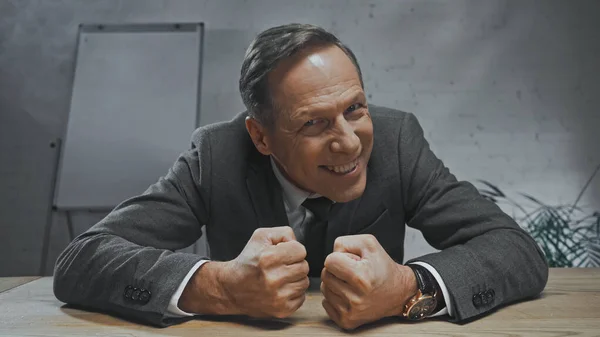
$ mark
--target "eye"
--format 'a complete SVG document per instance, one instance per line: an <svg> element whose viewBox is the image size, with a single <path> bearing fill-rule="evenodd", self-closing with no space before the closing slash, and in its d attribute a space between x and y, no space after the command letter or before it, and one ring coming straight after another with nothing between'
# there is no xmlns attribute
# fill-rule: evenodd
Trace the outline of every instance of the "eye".
<svg viewBox="0 0 600 337"><path fill-rule="evenodd" d="M354 111L355 111L361 107L362 107L362 104L358 103L356 103L352 105L346 109L345 113L350 113Z"/></svg>
<svg viewBox="0 0 600 337"><path fill-rule="evenodd" d="M300 133L307 136L314 136L318 135L325 130L326 130L330 122L326 119L320 118L316 118L318 119L312 119L305 122L300 130Z"/></svg>
<svg viewBox="0 0 600 337"><path fill-rule="evenodd" d="M303 125L306 127L312 126L316 125L321 124L324 122L322 119L313 119L308 121Z"/></svg>

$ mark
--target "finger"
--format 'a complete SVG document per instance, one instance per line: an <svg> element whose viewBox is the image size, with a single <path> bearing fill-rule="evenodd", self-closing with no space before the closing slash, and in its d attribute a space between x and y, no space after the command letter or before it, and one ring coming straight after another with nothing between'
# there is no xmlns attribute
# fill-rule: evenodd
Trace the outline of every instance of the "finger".
<svg viewBox="0 0 600 337"><path fill-rule="evenodd" d="M341 296L330 289L325 283L321 283L321 291L324 297L338 312L343 313L347 313L349 310L349 302Z"/></svg>
<svg viewBox="0 0 600 337"><path fill-rule="evenodd" d="M289 283L301 280L308 276L309 268L308 262L302 259L302 261L294 264L282 266L282 271L284 274L283 278L285 282Z"/></svg>
<svg viewBox="0 0 600 337"><path fill-rule="evenodd" d="M294 232L290 226L282 226L278 227L274 227L269 230L267 234L268 238L272 244L277 244L282 242L286 242L296 240Z"/></svg>
<svg viewBox="0 0 600 337"><path fill-rule="evenodd" d="M281 286L280 293L283 297L288 298L295 298L301 295L305 294L310 284L310 279L306 276L302 279L294 282L283 284L285 285Z"/></svg>
<svg viewBox="0 0 600 337"><path fill-rule="evenodd" d="M322 305L330 319L334 321L338 326L341 326L340 315L332 305L333 304L329 303L325 298L322 302Z"/></svg>
<svg viewBox="0 0 600 337"><path fill-rule="evenodd" d="M305 293L302 293L302 294L295 298L292 298L288 303L289 306L291 311L294 312L298 310L303 304L305 301L306 297Z"/></svg>
<svg viewBox="0 0 600 337"><path fill-rule="evenodd" d="M379 244L377 240L373 235L369 234L361 234L363 235L358 235L342 236L337 238L334 242L334 252L343 252L352 253L360 257L364 257L365 253L369 250L371 250Z"/></svg>
<svg viewBox="0 0 600 337"><path fill-rule="evenodd" d="M350 284L338 278L334 275L326 271L322 275L322 283L332 291L341 296L348 299L355 299L360 294L362 294L359 289L354 287Z"/></svg>
<svg viewBox="0 0 600 337"><path fill-rule="evenodd" d="M302 244L295 240L292 241L282 242L270 248L276 256L279 256L282 264L292 264L297 263L303 261L306 257L306 248Z"/></svg>
<svg viewBox="0 0 600 337"><path fill-rule="evenodd" d="M283 302L281 306L273 308L272 316L278 318L286 318L290 316L295 312L301 307L305 300L305 294L300 295L293 298L286 299L284 303Z"/></svg>
<svg viewBox="0 0 600 337"><path fill-rule="evenodd" d="M275 245L281 242L285 242L295 240L295 236L291 227L287 226L282 226L278 227L269 227L259 228L253 233L253 237L257 237L266 243Z"/></svg>
<svg viewBox="0 0 600 337"><path fill-rule="evenodd" d="M324 263L325 269L340 279L344 281L349 282L355 277L355 273L359 265L359 261L356 260L348 256L348 254L340 252L333 252L327 256Z"/></svg>
<svg viewBox="0 0 600 337"><path fill-rule="evenodd" d="M359 256L352 253L344 252L341 253L352 259L356 261L359 261L363 259Z"/></svg>

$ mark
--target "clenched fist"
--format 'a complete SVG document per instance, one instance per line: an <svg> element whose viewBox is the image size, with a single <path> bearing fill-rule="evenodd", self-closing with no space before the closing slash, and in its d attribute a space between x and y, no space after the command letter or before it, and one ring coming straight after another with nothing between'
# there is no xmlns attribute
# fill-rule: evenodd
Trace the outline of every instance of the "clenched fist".
<svg viewBox="0 0 600 337"><path fill-rule="evenodd" d="M350 236L338 237L335 242L333 252L325 259L325 267L322 272L321 290L324 296L323 306L329 316L336 324L345 329L352 329L369 322L375 321L388 316L397 316L401 314L404 303L417 292L417 285L415 276L410 268L396 263L386 252L373 235L356 235Z"/></svg>
<svg viewBox="0 0 600 337"><path fill-rule="evenodd" d="M309 267L305 260L306 251L303 245L296 241L292 229L287 227L260 228L255 231L243 250L236 259L226 262L207 262L194 277L197 283L188 298L193 299L196 305L190 304L196 313L224 314L238 314L256 317L271 317L282 318L290 316L302 305L305 299L305 292L309 285L308 273ZM180 300L180 306L190 302ZM212 304L199 304L203 301ZM185 290L182 298L186 295Z"/></svg>

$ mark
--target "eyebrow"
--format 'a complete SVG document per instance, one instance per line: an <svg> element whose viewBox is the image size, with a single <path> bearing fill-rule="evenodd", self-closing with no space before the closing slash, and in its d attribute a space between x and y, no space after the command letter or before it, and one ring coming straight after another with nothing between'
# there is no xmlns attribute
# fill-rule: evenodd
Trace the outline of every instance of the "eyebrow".
<svg viewBox="0 0 600 337"><path fill-rule="evenodd" d="M299 119L303 120L307 118L312 118L324 111L326 111L329 109L317 108L313 108L311 109L304 109L297 112L298 114L302 114L303 116L304 117L298 118ZM357 101L362 100L367 100L363 91L362 91L354 93L350 98L344 99L345 104L348 105L352 104Z"/></svg>
<svg viewBox="0 0 600 337"><path fill-rule="evenodd" d="M365 91L360 91L351 96L351 99L347 100L350 102L354 102L360 100L366 100L366 98L364 92Z"/></svg>

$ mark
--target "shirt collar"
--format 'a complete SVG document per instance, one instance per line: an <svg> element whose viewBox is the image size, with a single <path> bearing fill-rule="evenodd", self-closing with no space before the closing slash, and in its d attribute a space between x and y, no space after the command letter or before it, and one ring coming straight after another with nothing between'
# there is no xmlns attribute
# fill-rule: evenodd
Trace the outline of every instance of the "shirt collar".
<svg viewBox="0 0 600 337"><path fill-rule="evenodd" d="M321 196L317 194L305 191L299 188L289 181L283 174L279 169L272 157L270 157L271 166L276 177L282 187L284 203L286 207L286 211L293 211L297 209L307 198L315 198Z"/></svg>

